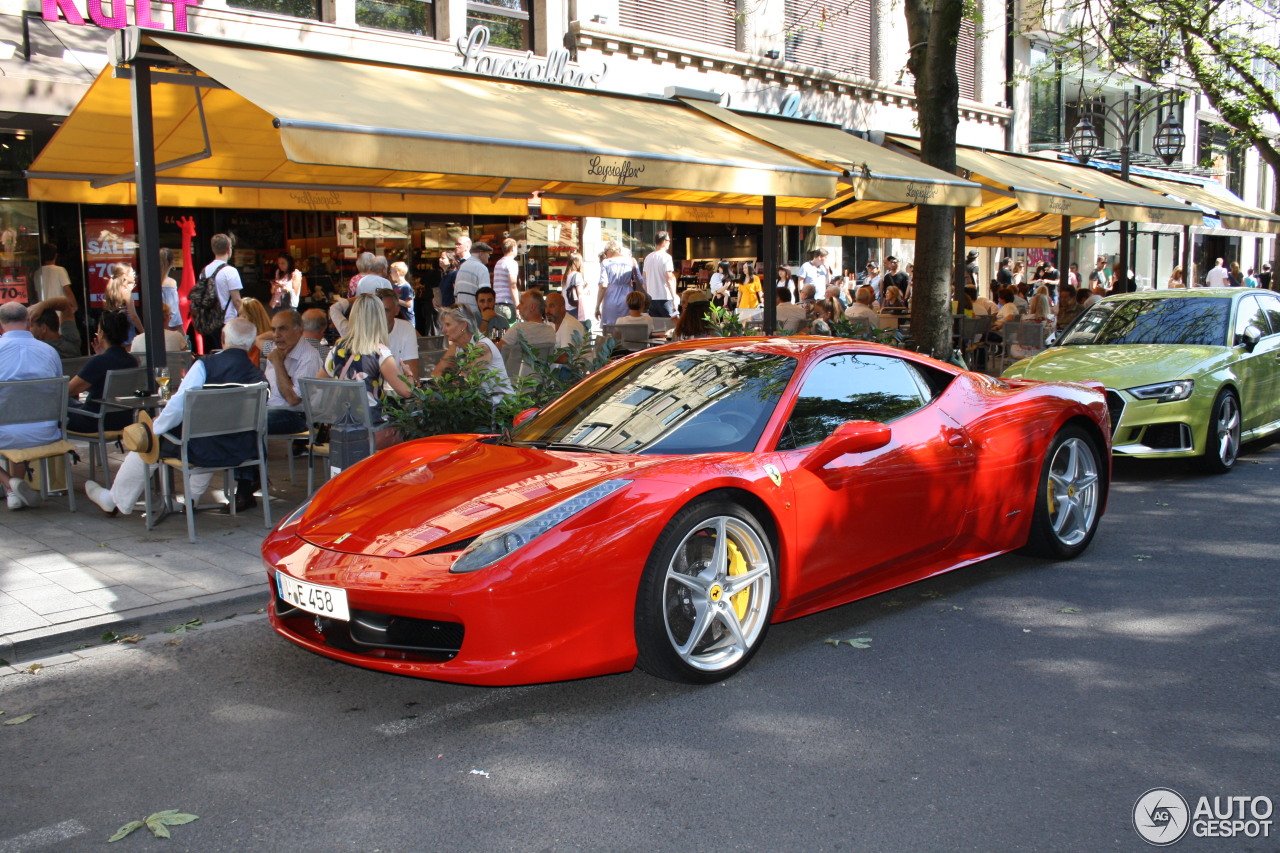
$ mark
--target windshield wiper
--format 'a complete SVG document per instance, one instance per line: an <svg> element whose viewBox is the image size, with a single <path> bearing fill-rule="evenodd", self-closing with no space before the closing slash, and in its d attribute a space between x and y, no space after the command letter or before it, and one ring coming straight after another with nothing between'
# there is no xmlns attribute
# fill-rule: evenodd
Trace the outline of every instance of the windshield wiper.
<svg viewBox="0 0 1280 853"><path fill-rule="evenodd" d="M511 440L512 445L531 447L541 449L574 451L591 453L624 454L624 451L617 450L576 443L544 440Z"/></svg>

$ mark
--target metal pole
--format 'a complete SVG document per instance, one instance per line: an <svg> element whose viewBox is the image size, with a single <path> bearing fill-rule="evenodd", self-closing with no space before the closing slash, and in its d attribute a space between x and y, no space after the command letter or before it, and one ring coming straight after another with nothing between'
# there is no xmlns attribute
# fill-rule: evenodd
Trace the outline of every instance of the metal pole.
<svg viewBox="0 0 1280 853"><path fill-rule="evenodd" d="M158 257L159 242L151 83L151 65L145 61L135 60L132 64L133 75L131 89L139 249L138 280L141 286L145 333L147 337L146 358L149 392L154 393L156 389L155 368L166 364L163 331L163 316Z"/></svg>
<svg viewBox="0 0 1280 853"><path fill-rule="evenodd" d="M1121 179L1127 182L1129 177L1131 133L1130 95L1126 92L1122 103L1121 126L1122 137L1121 142L1121 168L1120 175ZM1122 286L1115 292L1128 292L1129 251L1129 225L1128 221L1120 220L1119 225L1119 257L1118 264L1120 268L1118 275Z"/></svg>
<svg viewBox="0 0 1280 853"><path fill-rule="evenodd" d="M763 328L766 335L775 334L777 322L776 282L778 235L776 196L764 196L762 200L763 204L762 235L762 262L765 269L759 272L760 281L772 283L763 295Z"/></svg>
<svg viewBox="0 0 1280 853"><path fill-rule="evenodd" d="M1071 217L1064 214L1061 218L1061 231L1058 243L1058 260L1059 282L1057 295L1059 299L1064 288L1068 287L1070 265L1069 256L1069 247L1071 223Z"/></svg>
<svg viewBox="0 0 1280 853"><path fill-rule="evenodd" d="M1189 225L1183 225L1181 252L1183 272L1183 279L1185 287L1189 288L1195 285L1192 279L1191 260L1191 234Z"/></svg>

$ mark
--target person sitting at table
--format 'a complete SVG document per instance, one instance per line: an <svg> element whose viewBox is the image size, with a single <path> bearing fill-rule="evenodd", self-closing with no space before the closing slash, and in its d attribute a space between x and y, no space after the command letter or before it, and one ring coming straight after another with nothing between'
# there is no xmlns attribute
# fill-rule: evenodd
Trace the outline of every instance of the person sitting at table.
<svg viewBox="0 0 1280 853"><path fill-rule="evenodd" d="M472 364L477 368L492 371L484 385L495 405L514 391L497 346L488 338L480 335L473 315L468 308L453 307L441 310L441 326L446 340L446 350L433 370L433 378L443 377L446 373L456 370L459 354L479 346L481 350ZM523 297L532 295L527 290Z"/></svg>
<svg viewBox="0 0 1280 853"><path fill-rule="evenodd" d="M481 334L491 339L500 340L502 335L510 328L510 322L496 311L496 292L492 287L486 286L478 289L476 293L476 300L479 313L478 329Z"/></svg>
<svg viewBox="0 0 1280 853"><path fill-rule="evenodd" d="M1056 323L1059 330L1065 329L1083 310L1078 301L1076 291L1068 287L1064 287L1060 290L1056 318Z"/></svg>
<svg viewBox="0 0 1280 853"><path fill-rule="evenodd" d="M260 301L253 297L243 297L239 308L240 316L251 321L257 330L258 343L272 339L270 314L267 309Z"/></svg>
<svg viewBox="0 0 1280 853"><path fill-rule="evenodd" d="M709 291L692 287L681 294L682 309L676 324L669 334L672 339L676 341L710 337L714 336L714 331L707 322L706 317L711 305L711 295Z"/></svg>
<svg viewBox="0 0 1280 853"><path fill-rule="evenodd" d="M36 339L28 329L29 319L28 309L19 302L11 301L0 306L0 381L40 379L52 379L62 375L62 367L56 351L49 345ZM55 442L63 437L57 421L0 426L0 449L17 450L38 447ZM25 483L26 463L15 463L10 472L0 463L0 487L4 488L8 510L18 510L39 505L42 500L40 493Z"/></svg>
<svg viewBox="0 0 1280 853"><path fill-rule="evenodd" d="M331 348L322 370L317 374L323 378L360 379L365 383L368 403L375 425L386 420L382 411L382 398L391 394L404 398L412 395L412 387L401 377L407 372L397 361L389 348L388 325L384 308L380 300L372 294L360 294L351 303L344 336ZM387 442L386 446L394 442L390 433L385 433L378 441Z"/></svg>
<svg viewBox="0 0 1280 853"><path fill-rule="evenodd" d="M859 326L867 331L871 331L877 328L878 319L875 305L873 288L867 284L859 287L855 296L855 302L844 313L845 317L855 326Z"/></svg>
<svg viewBox="0 0 1280 853"><path fill-rule="evenodd" d="M158 451L149 452L147 457L179 457L182 451L176 444L160 436L180 429L185 416L185 393L211 386L251 385L263 382L263 374L249 359L248 352L254 345L257 334L254 324L246 319L238 317L227 322L222 329L221 350L195 361L168 403L152 423L145 411L139 415L140 424L148 427L150 442L159 439ZM92 480L85 482L85 493L92 502L109 515L130 514L144 490L145 480L149 475L148 459L138 452L130 451L125 457L109 489ZM188 457L192 466L214 468L238 463L257 454L255 431L195 439L188 445ZM194 511L217 471L192 473L190 481L191 491L186 497L187 511ZM253 481L236 471L237 490L234 499L237 512L257 506L250 487Z"/></svg>
<svg viewBox="0 0 1280 853"><path fill-rule="evenodd" d="M972 306L973 313L975 317L989 316L995 316L999 309L997 304L988 298L979 296L976 286L970 285L966 285L963 290L969 298ZM998 289L992 281L992 290L993 294Z"/></svg>
<svg viewBox="0 0 1280 853"><path fill-rule="evenodd" d="M1049 298L1047 285L1040 285L1030 300L1028 309L1024 316L1024 321L1053 323L1055 318L1052 305Z"/></svg>
<svg viewBox="0 0 1280 853"><path fill-rule="evenodd" d="M101 410L105 387L106 375L109 371L139 367L137 359L124 349L131 327L130 319L124 308L103 312L99 319L98 331L94 341L94 349L98 353L88 360L77 376L71 378L68 391L71 398L68 408L67 430L71 432L96 434L98 430L97 415ZM109 411L105 415L103 428L107 431L119 430L133 421L133 413L125 409ZM87 390L89 398L81 404L76 398Z"/></svg>
<svg viewBox="0 0 1280 853"><path fill-rule="evenodd" d="M37 303L28 307L28 316L30 320L30 331L33 337L52 346L63 359L80 357L81 353L81 337L74 319L75 303L66 297L54 297Z"/></svg>
<svg viewBox="0 0 1280 853"><path fill-rule="evenodd" d="M831 298L815 302L813 311L814 317L810 323L807 333L813 335L824 335L828 336L834 334L834 320L838 303Z"/></svg>
<svg viewBox="0 0 1280 853"><path fill-rule="evenodd" d="M645 293L634 291L627 295L627 303L628 313L618 318L615 325L644 325L647 330L647 337L651 337L653 333L653 323L650 315L643 313L646 307Z"/></svg>
<svg viewBox="0 0 1280 853"><path fill-rule="evenodd" d="M169 323L171 309L168 303L162 303L161 307L164 318L163 329L164 351L176 352L188 349L188 338L178 330L170 327ZM137 354L145 353L147 349L147 332L134 337L129 349L130 353Z"/></svg>
<svg viewBox="0 0 1280 853"><path fill-rule="evenodd" d="M520 297L517 310L521 319L507 330L498 344L499 349L504 350L511 347L520 348L519 339L522 338L532 347L555 345L555 329L546 323L546 303L542 293L526 289ZM632 297L640 296L643 301L643 294L632 291L628 296L628 305Z"/></svg>
<svg viewBox="0 0 1280 853"><path fill-rule="evenodd" d="M782 286L775 289L777 327L780 331L795 332L802 328L808 321L808 313L805 307L791 302L790 290ZM806 289L813 286L806 284Z"/></svg>
<svg viewBox="0 0 1280 853"><path fill-rule="evenodd" d="M323 368L322 359L315 348L304 343L301 316L294 309L281 309L272 316L272 328L274 345L266 360L264 372L270 388L267 403L267 425L269 434L284 434L304 432L307 428L300 378L316 376Z"/></svg>
<svg viewBox="0 0 1280 853"><path fill-rule="evenodd" d="M997 297L1000 307L989 332L989 339L996 342L1003 342L1003 337L999 332L1007 322L1018 322L1021 312L1016 305L1015 298L1016 291L1011 286L1001 286L997 292Z"/></svg>
<svg viewBox="0 0 1280 853"><path fill-rule="evenodd" d="M900 288L895 285L890 285L886 288L884 299L882 303L882 309L885 310L893 308L900 309L905 309L907 306L904 296Z"/></svg>
<svg viewBox="0 0 1280 853"><path fill-rule="evenodd" d="M397 361L410 379L410 385L416 382L419 374L419 352L416 331L408 321L399 317L399 304L396 291L390 288L379 288L374 295L381 301L386 319L388 335L388 346Z"/></svg>
<svg viewBox="0 0 1280 853"><path fill-rule="evenodd" d="M325 335L329 327L329 319L327 314L324 310L317 308L311 308L302 312L301 317L303 339L315 349L322 359L327 354L328 346L325 340Z"/></svg>

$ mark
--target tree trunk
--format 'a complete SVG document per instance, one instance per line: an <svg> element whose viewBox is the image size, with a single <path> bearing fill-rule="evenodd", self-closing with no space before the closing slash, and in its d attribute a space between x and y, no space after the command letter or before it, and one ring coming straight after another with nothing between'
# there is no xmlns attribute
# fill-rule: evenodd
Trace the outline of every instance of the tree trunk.
<svg viewBox="0 0 1280 853"><path fill-rule="evenodd" d="M914 77L923 162L952 174L956 172L956 145L959 85L956 69L958 37L963 14L963 0L906 0L904 5L911 44L907 65ZM950 207L923 205L918 210L911 324L912 339L921 351L942 359L949 359L952 349L951 303L954 267L953 246L955 233L954 210Z"/></svg>

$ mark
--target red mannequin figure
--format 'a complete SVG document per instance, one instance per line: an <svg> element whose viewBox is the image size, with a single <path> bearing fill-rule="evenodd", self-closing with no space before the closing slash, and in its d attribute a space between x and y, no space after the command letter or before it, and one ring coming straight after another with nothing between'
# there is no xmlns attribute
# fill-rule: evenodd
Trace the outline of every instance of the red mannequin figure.
<svg viewBox="0 0 1280 853"><path fill-rule="evenodd" d="M176 221L182 232L182 244L183 266L182 277L178 287L179 301L182 316L190 317L190 308L189 297L196 280L196 273L192 250L192 242L196 234L196 227L193 217L187 216ZM202 337L196 331L195 336L197 353L203 354L204 350Z"/></svg>

